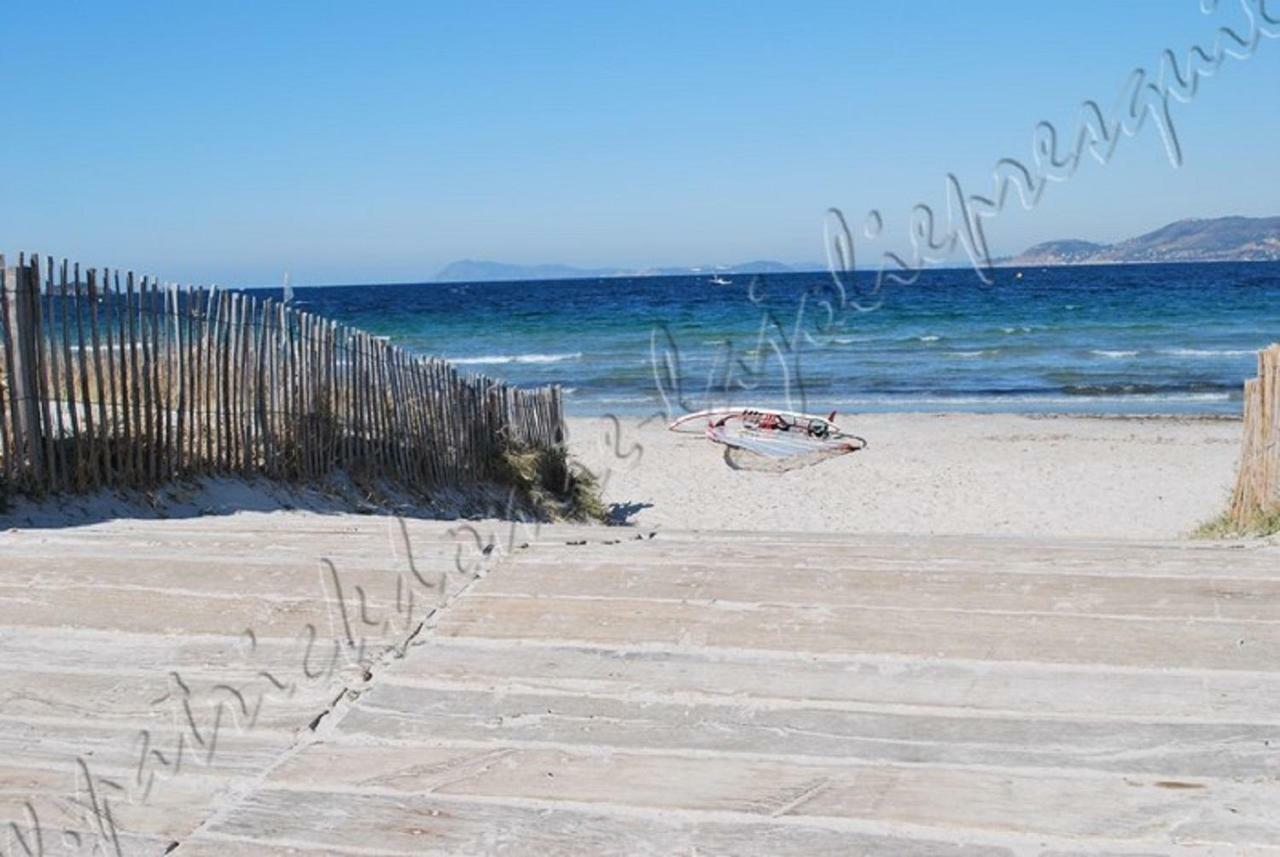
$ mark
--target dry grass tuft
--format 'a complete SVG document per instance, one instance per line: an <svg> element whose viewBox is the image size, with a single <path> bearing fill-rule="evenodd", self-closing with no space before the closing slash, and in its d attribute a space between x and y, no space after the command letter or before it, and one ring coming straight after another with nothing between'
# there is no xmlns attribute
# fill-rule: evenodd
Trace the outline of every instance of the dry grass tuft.
<svg viewBox="0 0 1280 857"><path fill-rule="evenodd" d="M551 521L607 522L608 511L600 495L599 485L593 473L570 459L565 447L537 448L513 446L503 452L503 482L514 487L529 508Z"/></svg>
<svg viewBox="0 0 1280 857"><path fill-rule="evenodd" d="M1262 537L1280 534L1280 506L1252 516L1242 523L1226 513L1199 526L1193 535L1198 538L1213 539Z"/></svg>

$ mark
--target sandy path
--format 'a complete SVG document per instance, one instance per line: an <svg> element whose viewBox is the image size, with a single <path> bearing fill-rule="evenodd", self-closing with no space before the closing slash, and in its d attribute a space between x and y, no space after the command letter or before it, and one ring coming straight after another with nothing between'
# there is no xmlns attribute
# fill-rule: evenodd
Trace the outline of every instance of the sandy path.
<svg viewBox="0 0 1280 857"><path fill-rule="evenodd" d="M1234 475L1241 426L1235 421L1174 418L1119 419L1115 418L889 414L847 417L842 424L870 440L866 451L783 474L734 471L723 462L720 449L697 435L671 434L658 422L622 421L619 440L607 419L572 419L571 446L580 459L605 476L605 500L633 508L628 520L650 526L717 529L780 529L854 532L1041 535L1152 538L1183 536L1224 509Z"/></svg>

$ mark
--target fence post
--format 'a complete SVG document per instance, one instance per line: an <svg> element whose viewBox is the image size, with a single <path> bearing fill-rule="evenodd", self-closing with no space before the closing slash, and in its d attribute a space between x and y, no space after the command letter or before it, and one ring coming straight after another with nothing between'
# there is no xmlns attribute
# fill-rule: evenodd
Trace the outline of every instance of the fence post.
<svg viewBox="0 0 1280 857"><path fill-rule="evenodd" d="M1280 343L1258 353L1258 378L1247 381L1245 385L1244 418L1240 461L1229 516L1237 528L1248 529L1261 517L1280 508Z"/></svg>
<svg viewBox="0 0 1280 857"><path fill-rule="evenodd" d="M11 339L9 377L12 387L11 400L13 404L14 454L20 470L25 456L29 479L38 487L43 484L44 462L38 396L37 356L39 331L35 330L33 305L38 285L24 259L20 259L20 264L6 272L6 308L9 314L5 321Z"/></svg>
<svg viewBox="0 0 1280 857"><path fill-rule="evenodd" d="M3 456L3 473L6 483L12 483L19 468L20 449L17 432L17 409L13 349L14 340L9 323L11 297L16 279L16 271L6 267L4 255L0 253L0 340L3 346L3 352L0 356L4 361L4 373L0 377L4 387L0 392L0 437L0 452Z"/></svg>

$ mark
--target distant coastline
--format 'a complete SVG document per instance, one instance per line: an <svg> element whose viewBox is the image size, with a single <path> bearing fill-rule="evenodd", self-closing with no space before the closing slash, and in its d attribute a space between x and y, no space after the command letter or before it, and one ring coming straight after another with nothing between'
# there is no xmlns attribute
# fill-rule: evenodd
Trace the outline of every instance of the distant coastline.
<svg viewBox="0 0 1280 857"><path fill-rule="evenodd" d="M670 266L627 269L619 267L584 268L555 263L524 265L486 260L463 259L448 264L437 273L432 281L448 283L611 278L615 277L718 276L795 273L805 270L805 265L795 266L772 260L759 260L730 265L711 265L686 267ZM820 263L811 263L816 266L811 270L821 270L825 267Z"/></svg>
<svg viewBox="0 0 1280 857"><path fill-rule="evenodd" d="M1079 265L1232 262L1280 262L1280 217L1255 218L1232 216L1206 219L1183 219L1136 237L1110 244L1073 239L1048 241L1030 247L1018 255L997 258L991 263L997 267L1042 267ZM759 260L737 264L684 267L667 266L632 269L617 267L584 268L555 263L525 265L487 260L464 259L446 265L429 281L442 283L489 282L681 276L726 277L763 274L809 273L826 270L824 263L815 262L789 264L773 260ZM969 266L959 262L953 265L928 266L940 269Z"/></svg>
<svg viewBox="0 0 1280 857"><path fill-rule="evenodd" d="M1174 222L1148 233L1112 244L1103 244L1074 239L1052 241L1038 244L1013 257L997 260L995 264L1006 267L1029 266L1158 263L1251 262L1280 262L1280 217L1254 218L1233 216L1208 219L1187 219Z"/></svg>

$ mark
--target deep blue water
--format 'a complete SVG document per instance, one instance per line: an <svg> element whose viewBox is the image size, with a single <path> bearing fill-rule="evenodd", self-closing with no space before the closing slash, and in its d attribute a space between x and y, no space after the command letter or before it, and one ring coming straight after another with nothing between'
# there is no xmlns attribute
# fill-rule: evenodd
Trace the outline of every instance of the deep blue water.
<svg viewBox="0 0 1280 857"><path fill-rule="evenodd" d="M815 411L1002 411L1068 413L1239 413L1241 382L1255 371L1254 351L1280 338L1280 263L1081 266L997 271L994 285L983 285L971 270L926 270L912 285L885 283L876 295L870 272L847 284L843 303L829 273L729 277L732 285L715 285L706 276L494 283L297 288L302 307L384 334L413 350L452 358L462 368L528 386L555 382L567 387L567 405L573 413L649 413L680 398L691 409L728 401L799 407Z"/></svg>

